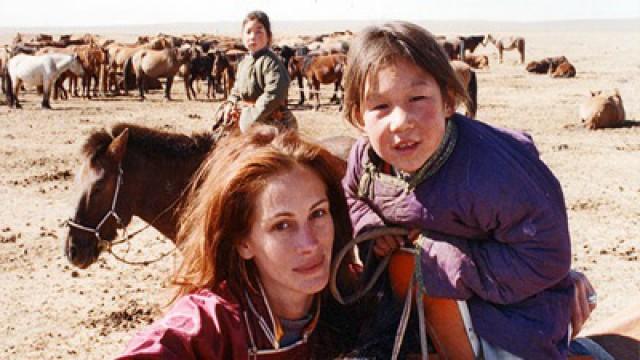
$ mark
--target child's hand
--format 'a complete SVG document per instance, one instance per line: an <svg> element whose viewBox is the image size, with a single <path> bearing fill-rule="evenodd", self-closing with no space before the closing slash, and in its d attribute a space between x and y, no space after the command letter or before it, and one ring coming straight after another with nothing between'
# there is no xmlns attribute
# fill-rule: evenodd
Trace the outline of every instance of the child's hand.
<svg viewBox="0 0 640 360"><path fill-rule="evenodd" d="M387 236L378 237L375 241L373 250L376 256L380 257L384 257L391 253L403 245L406 237L402 236L387 235Z"/></svg>

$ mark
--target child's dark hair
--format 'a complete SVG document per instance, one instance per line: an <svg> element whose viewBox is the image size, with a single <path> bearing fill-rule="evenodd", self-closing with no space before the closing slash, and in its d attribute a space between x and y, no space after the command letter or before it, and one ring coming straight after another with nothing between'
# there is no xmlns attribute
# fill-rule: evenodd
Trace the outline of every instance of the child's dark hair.
<svg viewBox="0 0 640 360"><path fill-rule="evenodd" d="M443 97L449 106L455 106L459 101L469 105L470 101L468 93L456 75L449 62L447 55L431 33L419 26L408 22L396 21L377 26L369 26L357 35L350 47L347 60L348 68L345 78L345 115L348 122L357 127L362 127L362 111L361 107L365 96L364 91L366 82L381 69L401 59L410 61L427 73L434 77L440 88Z"/></svg>
<svg viewBox="0 0 640 360"><path fill-rule="evenodd" d="M244 28L247 22L251 21L256 20L263 25L267 34L268 39L268 43L270 46L272 39L271 24L268 15L264 12L259 10L255 10L248 13L245 17L242 23L242 29L244 32Z"/></svg>

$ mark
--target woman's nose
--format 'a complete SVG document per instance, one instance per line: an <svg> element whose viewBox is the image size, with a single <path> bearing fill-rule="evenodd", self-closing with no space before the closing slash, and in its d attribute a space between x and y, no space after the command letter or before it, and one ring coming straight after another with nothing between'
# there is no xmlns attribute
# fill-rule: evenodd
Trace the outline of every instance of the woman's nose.
<svg viewBox="0 0 640 360"><path fill-rule="evenodd" d="M307 225L302 227L298 235L297 246L301 253L306 253L311 252L317 247L319 243L318 239L318 235L313 227Z"/></svg>

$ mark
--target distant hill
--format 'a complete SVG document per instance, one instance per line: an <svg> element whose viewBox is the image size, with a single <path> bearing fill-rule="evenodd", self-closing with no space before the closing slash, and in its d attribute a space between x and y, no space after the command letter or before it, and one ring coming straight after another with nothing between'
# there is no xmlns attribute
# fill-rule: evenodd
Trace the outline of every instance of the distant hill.
<svg viewBox="0 0 640 360"><path fill-rule="evenodd" d="M462 34L496 32L615 32L625 31L640 33L640 18L628 19L590 20L577 20L538 22L504 22L469 20L426 20L417 22L432 32L442 34ZM47 27L34 27L20 28L0 27L0 33L3 39L18 32L31 33L51 33L55 34L72 33L87 33L110 34L122 36L145 34L155 34L159 32L174 34L199 33L210 33L228 35L240 35L240 21L237 22L185 23L177 23L146 25L109 26ZM357 31L368 25L383 22L379 21L286 21L273 23L273 31L276 36L294 34L314 34L348 29L353 31Z"/></svg>

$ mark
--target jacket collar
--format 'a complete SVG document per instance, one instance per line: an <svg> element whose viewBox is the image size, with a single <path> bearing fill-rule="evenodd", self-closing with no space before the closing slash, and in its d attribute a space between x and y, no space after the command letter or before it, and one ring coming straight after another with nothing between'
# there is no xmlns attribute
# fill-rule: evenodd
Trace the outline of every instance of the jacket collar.
<svg viewBox="0 0 640 360"><path fill-rule="evenodd" d="M280 320L274 315L261 283L258 281L259 295L251 296L246 289L244 292L245 298L249 309L249 313L256 319L259 328L271 344L274 350L280 350L280 341L284 335L284 331ZM312 319L302 331L302 343L306 343L308 338L315 329L318 323L320 314L320 296L316 293L313 303L312 310L314 314ZM247 322L247 329L249 334L251 346L257 351L257 347L254 340L255 336L252 333L251 328ZM245 321L249 321L245 314ZM297 345L300 341L293 346Z"/></svg>
<svg viewBox="0 0 640 360"><path fill-rule="evenodd" d="M257 59L268 52L269 50L269 46L265 46L265 47L261 49L254 53L251 53L251 57L252 56L254 60Z"/></svg>
<svg viewBox="0 0 640 360"><path fill-rule="evenodd" d="M444 136L442 140L435 152L415 173L408 176L404 176L395 171L397 179L405 188L407 192L412 191L421 183L436 173L444 164L453 152L456 144L458 135L457 126L453 116L446 121ZM365 198L374 198L373 189L374 179L380 177L381 174L391 175L393 171L392 167L379 157L369 144L368 155L368 159L363 165L363 174L360 179L358 190L358 196Z"/></svg>

